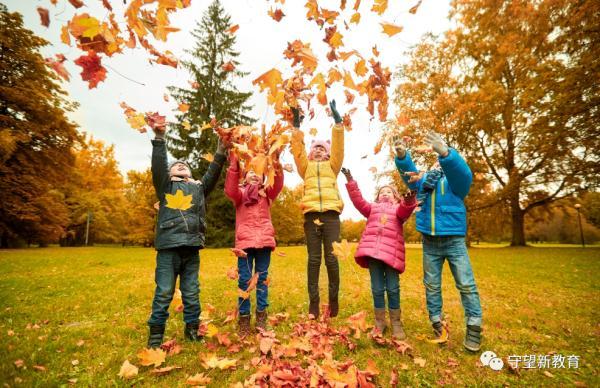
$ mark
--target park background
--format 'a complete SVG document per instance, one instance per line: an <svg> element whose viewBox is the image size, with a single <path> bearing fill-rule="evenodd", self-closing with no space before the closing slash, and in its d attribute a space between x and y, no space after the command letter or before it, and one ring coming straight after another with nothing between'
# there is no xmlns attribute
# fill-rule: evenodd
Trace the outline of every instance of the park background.
<svg viewBox="0 0 600 388"><path fill-rule="evenodd" d="M445 309L452 339L446 348L429 343L422 282L421 251L413 216L406 225L407 271L402 278L403 319L413 351L404 355L362 337L353 351L336 347L336 358L351 360L364 370L368 359L376 358L378 385L393 385L393 372L403 385L558 385L594 386L598 384L598 244L600 240L599 145L599 3L592 1L392 1L383 19L405 29L392 37L380 33L379 16L369 8L377 2L362 0L360 26L344 32L346 46L364 53L379 51L379 60L393 72L388 119L370 118L363 97L350 104L340 84L330 86L326 96L336 99L342 115L355 106L352 131L346 132L345 166L350 168L367 197L372 197L380 184L391 181L405 189L393 165L386 134L399 131L418 140L425 130L436 129L465 157L474 173L474 184L467 199L470 253L484 308L484 347L501 355L578 355L580 368L493 372L462 351L462 310L447 267L444 272ZM305 19L305 1L196 1L170 19L181 31L170 34L168 43L158 42L157 48L171 50L183 65L176 68L149 63L147 53L138 48L123 55L102 56L107 78L91 91L73 60L82 53L61 41L60 27L81 11L107 18L101 1L86 1L85 8L75 9L70 1L8 1L2 15L0 166L0 268L2 381L9 385L126 385L117 375L124 360L137 364L136 355L145 342L147 317L153 289L155 196L150 177L150 136L131 129L118 103L124 102L142 111L158 111L168 119L171 156L188 160L198 178L208 163L202 156L214 151L217 137L210 131L195 131L219 112L232 112L233 124L273 124L279 117L251 81L272 67L286 66L282 52L294 38L309 41L323 64L329 48L322 41L324 31ZM272 214L279 246L272 263L271 314L286 312L291 315L275 329L284 344L294 326L306 314L305 249L299 205L302 189L297 173L286 173L286 187L274 204ZM219 186L208 200L208 248L201 253L202 304L221 334L231 335L235 325L225 323L235 305L236 284L225 276L236 260L227 248L233 247L234 212ZM143 367L133 382L141 385L184 385L188 376L208 372L215 387L241 382L253 372L253 351L230 354L213 337L204 345L185 345L182 353L166 360L183 368L162 377ZM341 261L343 311L334 326L343 328L354 313L371 310L368 274L349 260ZM365 224L340 187L345 203L341 238L357 242ZM315 117L302 124L308 138L328 138L332 122L324 107L317 104ZM235 371L205 370L197 360L208 349L239 360ZM181 318L174 310L167 335L181 340ZM68 57L62 68L71 75L68 82L56 75L56 53ZM50 10L50 27L41 26L37 6ZM416 157L424 170L433 163L430 153ZM277 23L267 12L280 7L286 15ZM338 10L339 1L318 1L320 6ZM209 90L190 86L194 83L216 85ZM221 42L220 51L209 50L213 41ZM222 69L227 62L235 63L235 71ZM189 113L177 108L181 103L190 105ZM127 6L114 2L116 13ZM240 25L233 37L228 28ZM282 161L292 162L288 150ZM371 151L383 144L381 153Z"/></svg>

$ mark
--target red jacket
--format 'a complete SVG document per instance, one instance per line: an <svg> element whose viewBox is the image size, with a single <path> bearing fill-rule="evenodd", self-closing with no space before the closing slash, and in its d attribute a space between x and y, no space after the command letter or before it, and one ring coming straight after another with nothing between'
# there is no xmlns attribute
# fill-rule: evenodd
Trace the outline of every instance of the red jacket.
<svg viewBox="0 0 600 388"><path fill-rule="evenodd" d="M259 202L249 206L243 205L242 197L248 185L240 185L240 173L237 160L231 160L231 164L227 171L225 186L225 193L232 201L236 209L236 220L235 247L239 249L254 248L268 248L275 249L276 245L275 240L275 232L271 220L270 208L272 202L277 196L283 188L283 173L280 169L275 176L275 181L273 186L265 190L266 197L259 196Z"/></svg>
<svg viewBox="0 0 600 388"><path fill-rule="evenodd" d="M350 198L357 210L367 218L367 223L355 255L355 260L362 268L368 268L368 262L370 258L378 259L402 273L405 269L405 249L402 225L412 213L417 204L414 196L407 201L403 200L399 203L385 202L379 202L369 203L363 198L356 181L352 180L346 184Z"/></svg>

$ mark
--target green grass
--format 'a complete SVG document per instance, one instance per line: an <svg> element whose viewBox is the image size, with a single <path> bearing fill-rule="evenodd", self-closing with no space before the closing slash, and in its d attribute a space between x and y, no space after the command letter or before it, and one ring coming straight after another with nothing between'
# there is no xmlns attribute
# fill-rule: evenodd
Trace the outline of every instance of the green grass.
<svg viewBox="0 0 600 388"><path fill-rule="evenodd" d="M443 276L444 307L450 326L450 343L443 347L415 338L420 334L430 335L422 281L421 249L408 248L407 272L401 276L401 295L404 325L415 355L427 360L425 367L416 366L410 357L376 345L363 335L353 352L336 347L335 359L342 360L352 358L362 370L368 359L374 359L381 372L376 385L388 386L391 369L406 364L408 369L399 371L400 385L427 386L443 383L473 386L536 386L540 385L569 386L581 381L590 387L599 385L599 351L600 249L557 248L503 248L471 249L470 253L484 311L484 341L482 350L494 350L499 356L555 353L580 356L579 369L547 369L554 377L544 375L544 369L521 370L519 377L505 369L498 372L477 365L478 355L467 354L461 346L464 333L462 307L447 264ZM100 247L96 248L50 248L0 251L0 380L10 386L66 386L69 379L77 379L77 386L131 385L117 377L121 364L127 359L139 366L136 354L145 345L147 333L146 323L152 298L155 253L152 249ZM281 248L287 257L273 256L271 267L270 313L290 312L291 318L276 330L281 339L307 310L306 275L306 255L304 247ZM201 301L216 306L216 322L222 322L226 311L235 307L237 285L224 274L235 262L227 249L201 251ZM136 384L143 386L184 386L186 376L204 371L197 355L207 352L204 344L183 343L181 314L174 313L167 327L167 337L176 337L184 346L183 353L167 358L167 364L183 367L161 378L150 375L148 367L141 367ZM350 262L341 262L341 314L332 324L341 328L349 315L366 309L372 322L372 302L367 271ZM232 356L241 359L235 371L211 371L212 386L221 387L243 380L255 370L242 367L255 355L244 350ZM324 267L321 272L321 295L326 295L326 282ZM221 331L235 331L235 325L218 326ZM448 367L449 358L458 360L458 367ZM25 366L18 369L13 363L20 358ZM34 370L33 365L43 365L47 371ZM352 295L359 288L359 297Z"/></svg>

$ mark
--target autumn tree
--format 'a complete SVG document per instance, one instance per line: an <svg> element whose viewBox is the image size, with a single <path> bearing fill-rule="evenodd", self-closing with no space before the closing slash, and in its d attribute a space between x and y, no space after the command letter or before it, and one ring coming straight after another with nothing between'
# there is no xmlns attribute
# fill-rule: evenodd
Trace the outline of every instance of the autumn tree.
<svg viewBox="0 0 600 388"><path fill-rule="evenodd" d="M66 187L64 200L69 209L70 223L60 244L69 246L85 244L86 231L89 217L89 229L88 244L92 245L96 242L121 242L125 237L125 220L127 213L124 191L123 178L118 169L118 164L114 156L114 145L107 146L101 141L91 137L75 150L75 165L70 174L73 179Z"/></svg>
<svg viewBox="0 0 600 388"><path fill-rule="evenodd" d="M148 169L143 171L138 171L132 170L127 173L127 180L125 185L126 215L127 213L126 228L127 228L126 237L127 242L138 245L151 246L153 243L155 231L156 217L157 211L154 206L156 202L156 197L152 181L151 170Z"/></svg>
<svg viewBox="0 0 600 388"><path fill-rule="evenodd" d="M76 126L66 118L65 112L72 110L74 106L65 99L66 94L59 85L57 76L48 68L38 50L49 43L24 27L21 14L8 12L4 5L0 4L0 221L0 246L5 247L12 246L20 240L31 243L45 243L55 241L63 232L68 220L68 212L59 189L69 178L73 162L71 148L78 138Z"/></svg>
<svg viewBox="0 0 600 388"><path fill-rule="evenodd" d="M293 188L284 187L281 192L273 203L271 209L272 222L276 233L276 237L278 244L288 245L289 244L300 244L304 242L304 231L303 227L304 221L303 215L300 206L303 188L301 184Z"/></svg>
<svg viewBox="0 0 600 388"><path fill-rule="evenodd" d="M396 99L406 134L415 135L431 128L443 132L450 144L465 155L469 163L483 163L482 172L498 191L485 206L505 203L510 210L512 230L512 245L525 245L524 218L530 211L598 185L600 157L597 151L600 147L600 85L597 81L600 70L600 27L600 3L592 1L552 0L529 1L525 0L457 0L452 3L451 18L456 27L440 38L428 37L413 50L410 62L402 67Z"/></svg>
<svg viewBox="0 0 600 388"><path fill-rule="evenodd" d="M192 82L188 88L173 87L169 88L171 95L185 107L168 133L169 149L174 157L188 160L196 177L200 176L208 167L210 156L216 148L218 138L210 128L201 130L214 117L225 126L230 126L254 123L246 113L251 109L246 103L252 93L239 92L233 81L248 74L238 70L239 63L236 58L240 55L234 48L236 40L228 14L217 0L210 5L192 35L196 41L194 48L188 51L192 60L183 61L183 66L191 73ZM231 203L224 195L224 173L209 199L207 210L207 245L212 246L228 246L233 244L235 225L235 211Z"/></svg>

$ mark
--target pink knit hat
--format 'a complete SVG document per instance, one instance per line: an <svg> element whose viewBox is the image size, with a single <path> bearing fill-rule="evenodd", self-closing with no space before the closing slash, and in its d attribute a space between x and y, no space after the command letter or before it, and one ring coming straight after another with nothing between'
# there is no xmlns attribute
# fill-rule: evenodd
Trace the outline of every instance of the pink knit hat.
<svg viewBox="0 0 600 388"><path fill-rule="evenodd" d="M311 143L310 147L310 151L308 157L309 161L313 159L313 152L315 147L319 146L323 147L326 151L326 159L330 159L330 154L331 144L330 140L325 141L323 140L313 140Z"/></svg>

